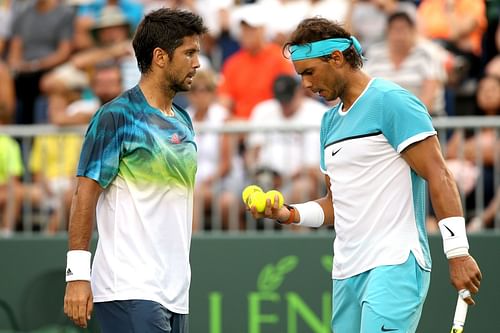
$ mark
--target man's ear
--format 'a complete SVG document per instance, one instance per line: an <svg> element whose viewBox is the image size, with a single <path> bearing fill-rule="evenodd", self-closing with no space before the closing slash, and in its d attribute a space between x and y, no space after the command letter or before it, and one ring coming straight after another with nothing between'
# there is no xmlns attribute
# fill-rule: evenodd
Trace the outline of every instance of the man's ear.
<svg viewBox="0 0 500 333"><path fill-rule="evenodd" d="M152 63L161 68L164 68L169 61L169 57L166 51L158 47L153 50L153 54Z"/></svg>
<svg viewBox="0 0 500 333"><path fill-rule="evenodd" d="M345 58L342 52L338 50L334 50L331 54L331 60L337 68L343 65L345 61Z"/></svg>

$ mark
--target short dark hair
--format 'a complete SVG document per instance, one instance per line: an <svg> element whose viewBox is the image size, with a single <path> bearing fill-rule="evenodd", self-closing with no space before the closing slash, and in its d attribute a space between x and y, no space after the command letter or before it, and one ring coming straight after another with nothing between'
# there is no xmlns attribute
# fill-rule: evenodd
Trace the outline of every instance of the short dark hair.
<svg viewBox="0 0 500 333"><path fill-rule="evenodd" d="M164 50L172 59L175 49L182 45L184 37L189 37L195 35L200 35L208 31L204 25L201 17L189 11L166 8L162 8L151 12L145 16L139 25L136 32L132 43L141 73L146 73L150 70L152 61L153 50L158 47Z"/></svg>
<svg viewBox="0 0 500 333"><path fill-rule="evenodd" d="M407 12L403 11L399 11L392 13L387 19L387 24L388 26L394 22L396 20L401 19L407 22L409 26L413 28L415 27L415 23L414 21Z"/></svg>
<svg viewBox="0 0 500 333"><path fill-rule="evenodd" d="M324 18L318 17L314 17L312 18L308 18L301 21L291 36L289 41L284 46L283 50L290 50L290 47L296 45L302 45L322 40L334 38L344 38L349 39L352 35L339 24ZM342 52L347 62L354 68L361 68L363 64L362 57L356 50L352 44L349 48ZM329 56L323 56L319 58L326 61L331 57Z"/></svg>

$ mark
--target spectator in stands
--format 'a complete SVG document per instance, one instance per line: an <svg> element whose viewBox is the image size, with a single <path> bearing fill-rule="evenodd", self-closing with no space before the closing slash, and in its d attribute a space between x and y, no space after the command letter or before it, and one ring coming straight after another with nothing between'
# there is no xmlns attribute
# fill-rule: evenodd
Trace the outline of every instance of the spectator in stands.
<svg viewBox="0 0 500 333"><path fill-rule="evenodd" d="M91 77L91 86L94 100L101 106L115 99L120 93L124 91L123 85L122 72L119 65L113 62L103 62L95 66L94 71Z"/></svg>
<svg viewBox="0 0 500 333"><path fill-rule="evenodd" d="M431 115L438 116L445 115L444 94L444 83L446 75L443 61L435 55L438 51L430 47L428 42L419 38L414 19L405 12L395 12L388 17L386 42L373 45L367 53L366 71L373 77L381 77L392 81L407 89L415 95L425 104Z"/></svg>
<svg viewBox="0 0 500 333"><path fill-rule="evenodd" d="M95 22L92 29L96 42L96 46L78 53L72 57L71 62L74 66L80 69L92 71L92 68L98 63L113 60L119 63L122 71L123 87L127 89L131 88L137 84L140 77L140 73L134 56L131 41L131 26L126 17L120 8L113 6L103 8L100 15Z"/></svg>
<svg viewBox="0 0 500 333"><path fill-rule="evenodd" d="M30 161L30 168L33 174L34 182L27 190L27 195L37 207L49 214L49 222L46 228L47 233L51 234L60 230L62 225L66 227L62 222L67 220L72 195L74 191L74 172L75 172L81 146L81 135L75 134L40 135L35 138ZM104 63L96 66L91 82L91 88L94 98L89 99L85 97L83 93L88 87L88 80L85 73L79 72L72 67L62 67L50 74L47 78L45 84L50 86L49 101L49 119L52 124L62 126L71 125L75 126L88 124L89 120L102 104L109 102L122 92L121 75L120 69L115 63Z"/></svg>
<svg viewBox="0 0 500 333"><path fill-rule="evenodd" d="M491 202L495 194L494 167L495 159L500 153L500 140L497 136L494 128L483 128L478 132L470 133L459 131L454 133L447 146L446 156L448 164L456 179L460 189L466 194L466 209L470 212L478 203L475 202L475 193L479 174L482 173L483 185L483 195L485 206L481 207L482 210ZM486 116L495 116L499 115L500 107L500 77L490 76L486 76L480 80L477 91L477 104L481 112ZM476 164L478 160L482 161L480 165Z"/></svg>
<svg viewBox="0 0 500 333"><path fill-rule="evenodd" d="M387 19L390 14L397 12L405 12L412 18L416 16L416 8L414 4L409 2L401 2L397 0L350 0L346 16L346 24L349 29L359 40L362 45L364 50L368 51L373 44L379 43L384 41L384 36L386 32Z"/></svg>
<svg viewBox="0 0 500 333"><path fill-rule="evenodd" d="M10 71L8 67L4 62L0 60L0 117L0 121L4 124L9 124L14 114L15 106L15 90L13 80L11 76Z"/></svg>
<svg viewBox="0 0 500 333"><path fill-rule="evenodd" d="M13 139L6 135L0 134L0 222L0 237L8 236L12 234L19 216L22 200L22 186L20 179L23 172L23 167L20 148L19 144Z"/></svg>
<svg viewBox="0 0 500 333"><path fill-rule="evenodd" d="M19 217L22 198L22 186L20 180L23 170L23 166L19 144L11 138L5 135L0 135L0 236L9 236L12 232ZM13 82L8 69L6 65L0 61L0 125L6 125L11 123L15 102Z"/></svg>
<svg viewBox="0 0 500 333"><path fill-rule="evenodd" d="M31 201L39 211L45 223L45 216L49 216L48 224L39 226L49 234L53 234L59 231L60 227L67 219L69 210L71 203L71 197L74 187L74 175L76 168L82 143L82 135L73 133L41 135L35 137L33 147L30 156L30 170L33 176L33 183L29 185L25 185L25 198Z"/></svg>
<svg viewBox="0 0 500 333"><path fill-rule="evenodd" d="M259 4L265 5L261 11L261 15L265 15L272 16L272 19L268 19L268 34L271 38L273 42L279 45L283 45L288 39L291 33L301 20L308 17L320 16L334 21L345 22L348 7L351 0L306 0L302 1L290 0L281 0L279 1L261 1ZM279 15L272 15L275 13L279 13Z"/></svg>
<svg viewBox="0 0 500 333"><path fill-rule="evenodd" d="M292 63L283 57L281 48L277 45L268 42L266 38L265 17L260 10L259 4L246 5L240 12L241 16L240 23L240 43L241 49L230 57L223 66L221 83L218 89L220 103L231 111L233 117L239 119L248 119L253 108L260 102L272 97L272 87L274 79L280 74L293 73Z"/></svg>
<svg viewBox="0 0 500 333"><path fill-rule="evenodd" d="M131 27L134 31L143 16L144 11L144 7L139 1L133 0L91 0L90 3L84 4L78 8L75 23L75 45L78 50L86 49L94 45L94 42L92 36L92 29L104 14L103 12L111 8L118 8L126 17L126 21L130 23Z"/></svg>
<svg viewBox="0 0 500 333"><path fill-rule="evenodd" d="M231 216L235 221L239 215L238 209L239 197L234 194L241 192L243 179L243 164L235 150L235 143L230 134L224 134L209 132L197 133L196 140L198 155L198 170L196 176L196 185L194 203L194 209L193 230L199 230L209 226L202 223L210 216L216 216L212 210L215 203L221 215L222 227L228 229ZM189 104L187 110L193 120L195 128L200 125L206 125L223 126L229 115L229 111L216 102L216 74L209 70L199 70L193 80L192 87L188 94Z"/></svg>
<svg viewBox="0 0 500 333"><path fill-rule="evenodd" d="M317 197L321 193L320 188L322 177L317 166L320 160L319 150L315 148L319 145L319 128L323 114L328 108L319 102L304 95L304 90L296 77L289 75L280 75L274 82L273 86L274 98L259 103L253 110L250 119L250 124L259 126L272 124L279 125L291 125L318 126L318 128L301 132L286 133L280 132L269 133L265 132L254 133L249 136L247 144L248 148L245 159L249 170L259 184L266 190L273 188L282 190L283 194L292 202L299 202Z"/></svg>
<svg viewBox="0 0 500 333"><path fill-rule="evenodd" d="M79 102L85 92L89 87L88 77L86 73L78 70L69 64L65 64L50 72L42 78L41 85L41 89L47 97L48 103L48 118L50 123L56 125L73 125L84 124L89 121L91 116L99 106L97 102L85 104ZM69 110L75 110L70 113Z"/></svg>
<svg viewBox="0 0 500 333"><path fill-rule="evenodd" d="M48 94L49 106L49 119L51 123L59 126L88 124L90 119L100 106L110 101L119 95L123 90L122 86L121 71L119 65L114 62L104 62L96 65L91 76L90 91L87 90L88 79L86 73L75 69L74 67L65 65L51 73L44 78L43 85ZM76 95L76 99L72 96Z"/></svg>
<svg viewBox="0 0 500 333"><path fill-rule="evenodd" d="M73 35L73 14L70 8L56 0L37 0L13 19L12 37L8 57L9 66L16 74L15 83L18 106L15 122L23 124L32 124L36 118L34 114L35 102L40 93L39 86L40 78L44 73L68 60L71 52L71 42Z"/></svg>
<svg viewBox="0 0 500 333"><path fill-rule="evenodd" d="M424 36L442 43L444 47L453 53L466 59L470 67L468 77L476 77L480 72L481 40L487 24L484 0L422 0L418 8L418 17L419 25Z"/></svg>
<svg viewBox="0 0 500 333"><path fill-rule="evenodd" d="M226 0L224 1L209 1L208 7L205 2L201 2L197 8L198 11L208 26L209 32L203 36L202 45L203 51L209 58L214 69L219 70L221 69L228 58L240 49L239 43L231 28L231 18L234 11L231 11L231 4L230 0Z"/></svg>

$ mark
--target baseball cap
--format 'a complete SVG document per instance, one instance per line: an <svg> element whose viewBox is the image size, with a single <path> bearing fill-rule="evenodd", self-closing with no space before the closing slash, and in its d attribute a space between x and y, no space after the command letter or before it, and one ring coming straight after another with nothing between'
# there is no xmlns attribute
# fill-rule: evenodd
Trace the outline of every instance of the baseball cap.
<svg viewBox="0 0 500 333"><path fill-rule="evenodd" d="M268 22L266 14L266 9L263 5L257 4L250 4L242 6L242 7L239 13L240 17L240 23L243 23L254 28L266 26Z"/></svg>
<svg viewBox="0 0 500 333"><path fill-rule="evenodd" d="M93 31L97 30L110 27L121 26L128 26L130 29L130 24L122 10L118 6L110 5L103 8L95 23L92 28Z"/></svg>
<svg viewBox="0 0 500 333"><path fill-rule="evenodd" d="M89 86L89 81L88 77L86 73L78 69L71 64L63 64L53 70L53 75L52 73L54 79L61 82L65 87L71 90L83 90Z"/></svg>
<svg viewBox="0 0 500 333"><path fill-rule="evenodd" d="M273 92L275 99L282 103L289 103L294 97L295 93L299 86L299 81L294 76L288 75L279 75L275 80L273 84Z"/></svg>

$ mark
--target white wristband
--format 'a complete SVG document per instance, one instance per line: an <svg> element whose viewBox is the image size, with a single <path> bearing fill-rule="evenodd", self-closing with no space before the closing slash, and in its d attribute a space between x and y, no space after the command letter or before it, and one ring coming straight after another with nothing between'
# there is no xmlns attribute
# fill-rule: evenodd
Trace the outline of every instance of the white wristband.
<svg viewBox="0 0 500 333"><path fill-rule="evenodd" d="M298 211L300 216L300 220L297 224L299 225L317 228L324 224L324 212L321 206L317 202L313 201L308 202L299 204L295 204L291 205Z"/></svg>
<svg viewBox="0 0 500 333"><path fill-rule="evenodd" d="M438 223L443 240L443 246L444 252L448 259L456 257L465 256L469 254L468 250L469 246L466 233L465 223L465 219L462 217L449 217L439 221Z"/></svg>
<svg viewBox="0 0 500 333"><path fill-rule="evenodd" d="M81 280L86 281L90 281L90 275L91 271L90 266L91 256L91 252L82 250L72 250L67 252L66 282Z"/></svg>

